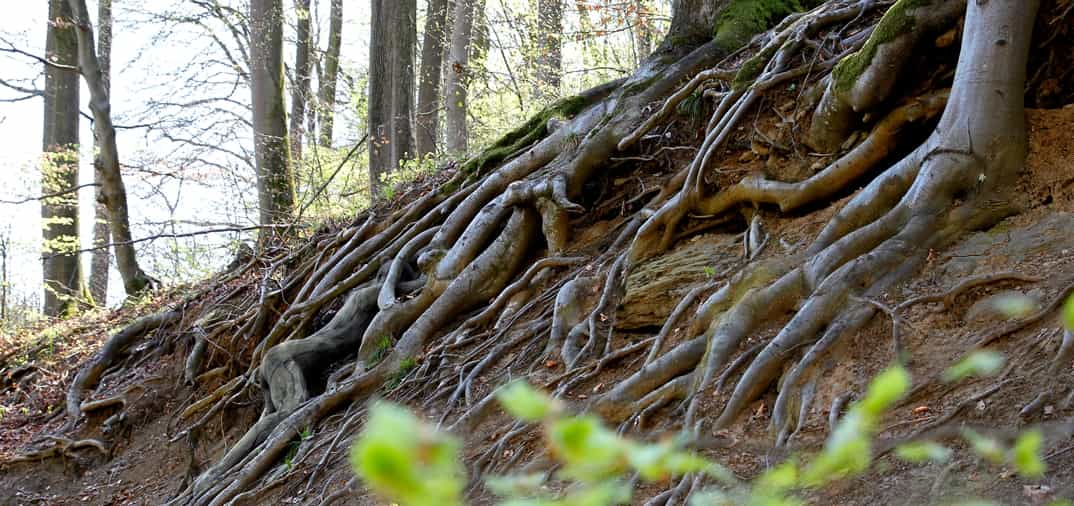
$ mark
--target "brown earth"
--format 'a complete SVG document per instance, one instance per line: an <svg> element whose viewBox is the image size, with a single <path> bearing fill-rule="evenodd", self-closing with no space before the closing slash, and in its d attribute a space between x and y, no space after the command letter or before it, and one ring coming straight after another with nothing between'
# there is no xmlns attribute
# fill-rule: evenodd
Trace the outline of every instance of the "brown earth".
<svg viewBox="0 0 1074 506"><path fill-rule="evenodd" d="M60 433L63 394L76 369L117 326L183 295L179 288L141 306L83 318L52 329L52 340L0 335L0 504L161 504L207 463L221 456L256 418L260 399L247 398L215 416L200 433L201 443L193 451L187 438L169 441L193 420L180 419L181 409L219 387L220 381L207 378L195 388L181 382L183 363L188 346L181 336L149 336L117 372L106 376L93 398L126 393L125 417L103 433L102 421L119 411L113 407L92 414L76 436L101 441L107 454L89 445L48 457L19 462L20 457L56 444L45 436ZM1074 439L1054 430L1057 422L1074 417L1074 407L1062 403L1074 385L1073 363L1054 373L1048 367L1063 337L1055 314L1044 318L990 344L1009 359L1005 376L921 388L888 416L879 444L909 436L963 407L951 420L977 427L1015 431L1040 423L1049 437L1043 453L1050 469L1043 479L1026 481L1008 469L979 461L957 438L942 438L957 451L948 464L911 465L884 455L870 474L838 483L808 498L812 504L942 504L961 497L985 497L1003 504L1044 504L1059 497L1074 498ZM916 296L940 293L971 276L1009 271L1042 279L1036 282L997 282L966 291L947 308L938 303L916 305L903 312L902 341L916 385L923 385L959 359L983 337L1007 325L987 304L996 294L1017 292L1047 306L1074 280L1074 107L1028 111L1031 140L1026 174L1016 192L1024 211L987 230L972 233L945 251L935 251L919 272L877 301L891 307ZM747 479L792 453L807 454L819 448L827 435L828 405L840 394L862 391L867 381L893 360L891 320L880 314L833 356L804 429L791 439L788 451L772 451L773 437L766 428L771 395L756 402L734 430L714 434L706 453ZM683 294L699 284L724 278L743 264L739 235L711 231L680 242L674 250L639 267L627 280L628 292L618 315L616 345L624 346L654 334ZM359 428L360 407L334 415L314 429L262 485L260 504L317 504L345 488L352 477L345 458L349 440ZM468 460L489 459L501 466L531 460L539 450L535 430L523 429L505 445L491 447L509 424L496 413L465 437ZM783 255L808 241L843 200L803 216L784 218L762 209L771 241L763 255ZM614 365L568 390L567 399L581 403L628 373ZM677 413L667 406L642 428L626 428L638 438L672 430ZM437 404L409 398L403 388L386 393L386 397L403 400L432 418L439 414ZM751 170L763 160L739 152L727 154L725 170ZM1039 393L1055 393L1036 415L1020 418L1019 411ZM383 504L378 499L357 492L338 495L339 504ZM597 221L578 233L579 241L605 233L615 220ZM538 385L560 372L552 365L536 368L528 379ZM490 391L490 380L478 380L476 396ZM963 402L999 384L999 389L975 402ZM721 399L712 398L706 407L714 411ZM637 496L647 497L657 490L652 485ZM773 321L768 332L774 333L783 322ZM673 332L667 347L683 337Z"/></svg>

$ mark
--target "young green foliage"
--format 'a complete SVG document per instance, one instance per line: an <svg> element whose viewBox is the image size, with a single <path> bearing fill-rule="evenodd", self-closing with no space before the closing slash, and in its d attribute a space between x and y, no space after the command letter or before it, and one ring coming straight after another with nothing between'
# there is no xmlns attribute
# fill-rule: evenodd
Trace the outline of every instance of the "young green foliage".
<svg viewBox="0 0 1074 506"><path fill-rule="evenodd" d="M853 405L830 436L821 454L803 471L802 482L808 486L819 486L832 480L846 476L858 474L867 470L872 461L872 440L876 433L876 427L880 417L897 401L902 398L909 389L910 379L908 372L902 366L892 366L873 379L868 388L865 397Z"/></svg>
<svg viewBox="0 0 1074 506"><path fill-rule="evenodd" d="M462 504L462 492L466 482L464 469L458 462L459 444L455 439L426 425L402 407L378 401L371 407L365 428L352 448L350 455L352 467L365 484L382 496L406 506L453 506Z"/></svg>
<svg viewBox="0 0 1074 506"><path fill-rule="evenodd" d="M946 370L943 375L944 382L953 382L961 380L971 376L988 377L999 373L1003 366L1005 361L1003 355L997 352L988 350L979 350L973 352Z"/></svg>

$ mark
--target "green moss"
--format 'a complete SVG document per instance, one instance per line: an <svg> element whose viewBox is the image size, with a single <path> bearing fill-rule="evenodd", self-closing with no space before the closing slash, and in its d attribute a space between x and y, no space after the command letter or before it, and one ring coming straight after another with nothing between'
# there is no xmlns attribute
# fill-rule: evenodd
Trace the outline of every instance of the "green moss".
<svg viewBox="0 0 1074 506"><path fill-rule="evenodd" d="M733 51L747 44L753 36L769 28L793 12L799 12L818 4L818 0L733 0L720 15L714 27L714 40L720 48L726 51Z"/></svg>
<svg viewBox="0 0 1074 506"><path fill-rule="evenodd" d="M900 35L916 29L916 21L909 11L930 4L932 0L899 0L888 9L862 48L840 61L832 71L835 87L838 91L846 91L853 87L859 76L868 68L880 45L890 41Z"/></svg>
<svg viewBox="0 0 1074 506"><path fill-rule="evenodd" d="M762 51L745 61L739 69L732 81L731 85L734 90L741 90L751 85L754 81L761 73L768 62L774 55L777 51L777 47L773 45Z"/></svg>
<svg viewBox="0 0 1074 506"><path fill-rule="evenodd" d="M548 135L547 125L549 120L555 117L569 118L578 114L589 105L589 100L581 96L573 96L559 100L536 114L519 127L506 134L478 155L467 161L461 168L462 172L472 177L481 175L489 168L497 165L512 154L538 141Z"/></svg>

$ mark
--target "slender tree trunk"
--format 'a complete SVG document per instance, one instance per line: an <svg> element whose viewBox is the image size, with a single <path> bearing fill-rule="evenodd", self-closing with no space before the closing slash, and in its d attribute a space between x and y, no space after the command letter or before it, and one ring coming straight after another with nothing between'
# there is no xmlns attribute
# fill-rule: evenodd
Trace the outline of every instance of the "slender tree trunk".
<svg viewBox="0 0 1074 506"><path fill-rule="evenodd" d="M319 144L323 147L330 148L332 144L334 121L334 111L337 81L339 70L339 60L342 36L342 8L343 0L331 0L328 46L325 58L319 93L320 109L320 127Z"/></svg>
<svg viewBox="0 0 1074 506"><path fill-rule="evenodd" d="M653 34L650 23L648 6L646 0L634 0L634 8L632 24L632 33L634 41L636 65L640 65L643 60L648 57L651 50Z"/></svg>
<svg viewBox="0 0 1074 506"><path fill-rule="evenodd" d="M537 90L539 95L549 92L553 96L558 95L562 71L562 42L561 38L563 9L562 0L539 0L538 5L537 46L538 53L537 62Z"/></svg>
<svg viewBox="0 0 1074 506"><path fill-rule="evenodd" d="M252 71L252 93L255 153L260 210L260 220L263 225L285 222L290 216L294 205L294 192L290 164L289 142L287 136L287 122L284 101L284 88L282 50L282 0L252 0L250 4Z"/></svg>
<svg viewBox="0 0 1074 506"><path fill-rule="evenodd" d="M295 0L295 7L297 18L296 36L295 77L291 97L290 133L291 139L291 151L293 159L298 162L302 157L302 150L306 102L310 92L310 77L312 41L310 27L311 23L310 0Z"/></svg>
<svg viewBox="0 0 1074 506"><path fill-rule="evenodd" d="M390 65L391 41L388 35L387 13L393 0L371 0L371 17L369 79L368 85L367 120L369 131L369 168L371 196L375 199L380 182L380 174L386 172L390 166L391 154L390 146L391 138L391 70Z"/></svg>
<svg viewBox="0 0 1074 506"><path fill-rule="evenodd" d="M43 157L41 171L41 194L50 194L67 191L78 185L79 114L79 91L78 74L46 65L44 105ZM44 314L51 316L63 315L75 304L82 291L82 271L78 255L66 252L79 250L78 192L72 191L59 196L43 199L41 203L43 254ZM63 0L51 0L49 4L49 25L47 33L46 52L49 59L60 65L77 66L78 42L71 9Z"/></svg>
<svg viewBox="0 0 1074 506"><path fill-rule="evenodd" d="M93 241L94 250L91 255L89 290L95 304L106 305L107 299L109 268L111 255L110 248L103 246L109 243L110 229L108 224L107 209L100 197L100 181L95 172L95 186ZM98 59L100 63L102 79L105 90L110 93L110 71L112 38L113 34L112 25L112 0L99 0L98 7L99 40ZM95 139L95 152L97 151Z"/></svg>
<svg viewBox="0 0 1074 506"><path fill-rule="evenodd" d="M370 41L368 120L370 131L370 160L369 171L371 192L375 196L381 184L382 175L395 170L402 161L414 154L413 128L414 104L414 54L416 42L416 0L372 0L372 25Z"/></svg>
<svg viewBox="0 0 1074 506"><path fill-rule="evenodd" d="M429 0L422 48L420 70L420 80L416 113L416 156L422 158L436 153L439 133L440 96L443 56L445 46L448 0Z"/></svg>
<svg viewBox="0 0 1074 506"><path fill-rule="evenodd" d="M413 132L415 99L415 76L414 63L416 48L416 0L392 0L393 7L389 24L393 29L389 35L393 38L391 54L392 60L391 64L392 76L391 95L392 107L391 170L396 170L402 162L414 156L414 136Z"/></svg>
<svg viewBox="0 0 1074 506"><path fill-rule="evenodd" d="M454 13L448 67L446 71L445 94L445 131L447 151L454 154L464 153L468 146L467 113L467 90L469 73L468 66L473 32L474 0L456 0L456 7Z"/></svg>
<svg viewBox="0 0 1074 506"><path fill-rule="evenodd" d="M123 279L126 293L132 295L142 291L150 284L151 280L138 264L130 230L126 193L121 174L114 127L111 119L109 93L103 83L101 69L95 52L94 35L85 0L69 0L77 21L80 70L91 96L89 107L94 117L94 129L99 148L95 161L95 166L102 196L108 209L110 225L117 265Z"/></svg>

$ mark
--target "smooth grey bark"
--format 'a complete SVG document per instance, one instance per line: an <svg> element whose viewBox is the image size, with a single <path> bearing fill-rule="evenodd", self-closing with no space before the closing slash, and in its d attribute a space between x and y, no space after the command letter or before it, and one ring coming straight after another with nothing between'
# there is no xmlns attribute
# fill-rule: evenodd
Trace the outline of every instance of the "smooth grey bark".
<svg viewBox="0 0 1074 506"><path fill-rule="evenodd" d="M100 181L95 173L95 183L99 184L94 188L94 211L93 244L96 249L91 254L89 285L90 293L95 304L100 305L107 305L109 267L111 256L110 248L103 245L108 244L110 235L107 208L100 198ZM99 43L98 56L104 88L110 93L111 51L113 34L112 25L112 0L99 0L98 6ZM96 140L94 143L96 152Z"/></svg>
<svg viewBox="0 0 1074 506"><path fill-rule="evenodd" d="M331 0L328 45L324 62L319 93L320 125L320 132L318 144L323 147L330 148L332 144L334 121L334 111L342 35L342 8L343 0Z"/></svg>
<svg viewBox="0 0 1074 506"><path fill-rule="evenodd" d="M470 48L473 36L474 0L457 0L454 12L449 57L445 80L445 141L447 152L454 154L465 153L468 147L467 111L467 89L468 85Z"/></svg>
<svg viewBox="0 0 1074 506"><path fill-rule="evenodd" d="M282 0L251 0L250 5L250 33L253 119L257 180L261 225L282 223L290 218L294 205L294 191L291 170L284 93L282 46Z"/></svg>
<svg viewBox="0 0 1074 506"><path fill-rule="evenodd" d="M668 31L661 45L662 49L668 50L677 48L692 47L712 38L716 19L729 0L672 0L672 20Z"/></svg>
<svg viewBox="0 0 1074 506"><path fill-rule="evenodd" d="M444 49L447 35L446 28L448 0L429 0L428 3L420 63L418 95L415 119L416 154L420 159L437 152L440 124L440 96Z"/></svg>
<svg viewBox="0 0 1074 506"><path fill-rule="evenodd" d="M45 77L41 185L42 194L53 194L69 190L78 186L79 112L79 86L77 73L51 66L45 66ZM77 254L65 253L79 250L78 192L73 192L41 200L43 254L42 268L44 292L43 312L51 317L63 315L76 304L83 290L81 263ZM50 0L49 5L49 21L46 44L46 55L53 63L72 67L77 65L78 42L71 9L63 0Z"/></svg>
<svg viewBox="0 0 1074 506"><path fill-rule="evenodd" d="M537 90L539 95L549 91L553 96L557 95L560 87L562 71L562 17L563 13L562 0L539 0L537 16Z"/></svg>
<svg viewBox="0 0 1074 506"><path fill-rule="evenodd" d="M296 161L302 159L302 151L305 113L307 98L310 93L311 60L312 42L310 24L310 0L295 0L295 10L297 15L294 79L291 97L290 133L292 158Z"/></svg>
<svg viewBox="0 0 1074 506"><path fill-rule="evenodd" d="M85 0L69 0L70 5L76 20L80 70L91 96L89 106L94 118L94 128L98 149L95 161L96 176L100 183L101 196L107 208L117 266L123 279L125 291L128 295L137 294L149 286L152 280L139 266L132 241L125 187L122 179L114 126L111 119L109 92L102 79L102 73L95 50L94 35Z"/></svg>

